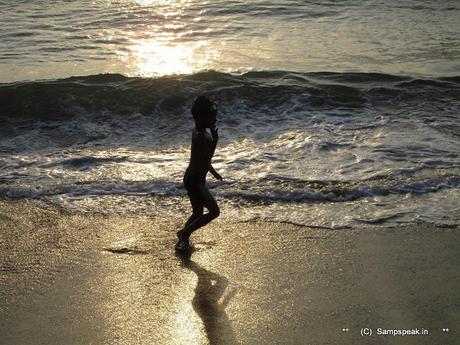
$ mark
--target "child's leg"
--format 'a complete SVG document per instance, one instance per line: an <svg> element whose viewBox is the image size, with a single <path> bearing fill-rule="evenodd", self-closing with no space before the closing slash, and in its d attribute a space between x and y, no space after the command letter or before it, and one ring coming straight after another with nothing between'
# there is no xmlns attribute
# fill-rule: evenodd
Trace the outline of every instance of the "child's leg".
<svg viewBox="0 0 460 345"><path fill-rule="evenodd" d="M207 208L209 212L201 215L193 220L183 228L182 232L187 239L193 232L207 224L211 221L219 216L220 210L214 198L204 184L199 189L200 194L202 203L203 206Z"/></svg>
<svg viewBox="0 0 460 345"><path fill-rule="evenodd" d="M193 202L192 205L192 210L193 208L192 214L189 218L185 224L183 228L184 229L187 227L195 220L199 217L203 215L203 204L201 203L198 205L193 205Z"/></svg>
<svg viewBox="0 0 460 345"><path fill-rule="evenodd" d="M189 235L185 236L184 229L185 229L198 218L203 215L203 204L201 195L201 191L197 188L191 188L188 192L188 196L189 196L192 207L192 215L190 216L185 224L181 230L177 232L177 237L178 235L179 240L188 240Z"/></svg>

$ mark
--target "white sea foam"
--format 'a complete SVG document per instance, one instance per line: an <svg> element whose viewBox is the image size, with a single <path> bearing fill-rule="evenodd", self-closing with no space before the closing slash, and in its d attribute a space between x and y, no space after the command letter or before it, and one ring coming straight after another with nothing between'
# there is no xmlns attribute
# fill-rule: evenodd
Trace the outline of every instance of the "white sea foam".
<svg viewBox="0 0 460 345"><path fill-rule="evenodd" d="M452 223L458 221L458 193L460 182L460 158L458 133L459 95L458 79L416 79L405 76L362 74L306 74L279 71L275 72L253 72L240 76L214 72L156 79L128 78L118 75L101 75L45 82L22 83L0 86L0 96L9 100L0 104L0 115L9 125L0 140L0 196L10 198L40 198L76 210L123 213L127 214L180 211L185 217L190 207L181 181L190 155L190 137L193 121L188 110L195 95L204 90L219 102L218 122L220 138L213 164L224 178L224 182L209 181L209 188L222 205L223 214L239 214L246 220L261 218L269 220L329 227L340 227L364 223L373 225L420 221ZM20 98L22 94L52 94L54 98ZM446 208L433 207L437 212L428 211L441 198ZM399 96L397 108L383 99L390 101ZM369 92L369 84L374 86L373 96Z"/></svg>

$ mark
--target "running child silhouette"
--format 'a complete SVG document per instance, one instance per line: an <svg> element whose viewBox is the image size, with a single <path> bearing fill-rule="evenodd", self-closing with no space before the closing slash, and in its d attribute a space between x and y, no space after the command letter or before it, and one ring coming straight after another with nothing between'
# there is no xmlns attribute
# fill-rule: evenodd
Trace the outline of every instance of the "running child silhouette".
<svg viewBox="0 0 460 345"><path fill-rule="evenodd" d="M176 250L184 250L190 248L189 237L193 232L207 224L220 215L220 210L214 198L206 187L206 176L209 171L217 179L222 181L222 177L218 174L211 164L211 159L214 154L218 140L218 129L214 126L216 125L217 107L215 103L205 96L200 96L194 101L191 112L195 121L195 127L192 132L191 155L189 164L184 176L183 181L192 206L193 212L181 230L177 232L178 241L176 245ZM204 206L209 212L204 214ZM211 135L206 131L209 127Z"/></svg>

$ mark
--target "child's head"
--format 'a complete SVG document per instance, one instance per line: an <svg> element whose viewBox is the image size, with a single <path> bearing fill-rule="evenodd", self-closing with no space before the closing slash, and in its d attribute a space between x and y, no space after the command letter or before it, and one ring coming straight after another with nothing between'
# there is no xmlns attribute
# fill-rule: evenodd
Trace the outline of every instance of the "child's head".
<svg viewBox="0 0 460 345"><path fill-rule="evenodd" d="M214 125L216 121L217 111L217 106L215 102L211 101L208 97L204 96L198 96L195 100L191 109L192 114L198 127L210 128Z"/></svg>

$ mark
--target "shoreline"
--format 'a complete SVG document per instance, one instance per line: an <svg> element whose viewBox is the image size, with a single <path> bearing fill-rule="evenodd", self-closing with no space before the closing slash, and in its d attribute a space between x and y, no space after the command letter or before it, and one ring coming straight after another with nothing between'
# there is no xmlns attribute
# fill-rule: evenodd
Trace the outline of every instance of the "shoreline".
<svg viewBox="0 0 460 345"><path fill-rule="evenodd" d="M191 239L196 248L189 259L179 257L174 253L175 229L182 224L182 217L172 220L156 217L132 217L93 215L65 212L30 201L10 201L0 200L1 270L0 334L4 344L153 344L371 344L379 342L387 344L455 344L455 325L460 324L459 226L443 228L429 225L396 227L365 227L331 230L265 222L245 223L212 223L194 234ZM385 336L361 337L360 330L364 327L390 329L429 329L429 335L405 337ZM443 332L442 328L450 328L450 333Z"/></svg>

